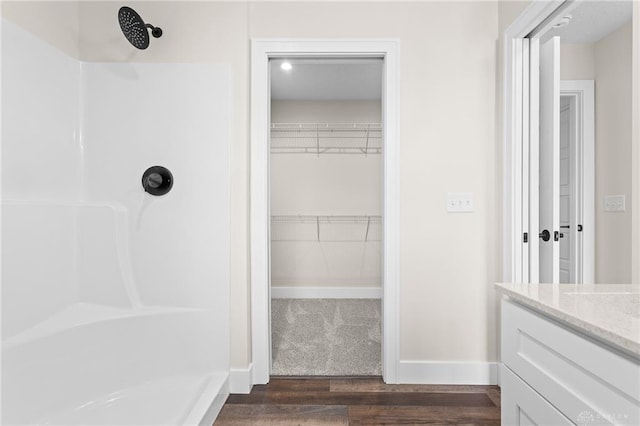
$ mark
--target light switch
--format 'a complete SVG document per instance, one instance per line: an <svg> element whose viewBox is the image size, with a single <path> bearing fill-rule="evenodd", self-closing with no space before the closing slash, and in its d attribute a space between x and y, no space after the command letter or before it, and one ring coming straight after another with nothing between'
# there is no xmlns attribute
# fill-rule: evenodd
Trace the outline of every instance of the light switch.
<svg viewBox="0 0 640 426"><path fill-rule="evenodd" d="M473 193L461 192L447 192L447 212L473 212L474 208L473 197Z"/></svg>
<svg viewBox="0 0 640 426"><path fill-rule="evenodd" d="M610 212L625 212L625 195L610 195L605 197L604 206L604 210Z"/></svg>

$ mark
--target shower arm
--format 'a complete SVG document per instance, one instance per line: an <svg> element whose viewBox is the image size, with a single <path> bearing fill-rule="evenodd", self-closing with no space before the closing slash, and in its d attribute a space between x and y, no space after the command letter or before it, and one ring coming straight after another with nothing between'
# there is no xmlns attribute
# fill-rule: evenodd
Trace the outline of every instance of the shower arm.
<svg viewBox="0 0 640 426"><path fill-rule="evenodd" d="M161 28L153 26L152 24L146 23L145 26L149 29L151 29L151 33L153 37L157 38L161 37L163 33Z"/></svg>

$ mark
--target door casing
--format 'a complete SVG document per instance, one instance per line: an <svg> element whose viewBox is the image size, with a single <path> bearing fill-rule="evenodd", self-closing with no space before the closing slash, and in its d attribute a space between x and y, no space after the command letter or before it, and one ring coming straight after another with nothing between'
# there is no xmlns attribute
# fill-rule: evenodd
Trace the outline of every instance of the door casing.
<svg viewBox="0 0 640 426"><path fill-rule="evenodd" d="M384 60L382 117L384 137L383 156L383 269L382 273L383 305L382 341L383 378L386 383L397 383L399 358L399 147L399 56L399 40L393 39L253 39L251 46L251 137L250 192L251 212L250 216L251 236L250 243L251 265L251 334L253 375L252 380L255 385L269 383L271 354L270 299L270 261L269 257L270 233L269 178L269 59L276 58L376 57Z"/></svg>
<svg viewBox="0 0 640 426"><path fill-rule="evenodd" d="M528 87L529 80L536 71L530 68L528 58L534 46L530 44L527 36L544 33L555 23L554 17L567 14L584 0L566 1L560 0L533 2L504 32L504 56L503 179L503 258L502 279L506 282L529 282L529 271L537 269L528 255L530 250L537 248L538 241L533 234L529 240L529 247L522 240L523 233L537 228L522 202L524 198L534 197L538 182L527 182L528 170L524 165L523 152L528 151L533 156L538 154L529 145L529 138L538 126L538 106L524 88ZM595 282L594 264L595 236L595 172L591 173L586 169L594 166L594 146L593 126L586 121L593 116L593 82L583 81L561 82L561 94L579 96L579 103L584 108L582 112L584 133L582 142L584 147L582 162L585 168L582 192L584 232L583 239L583 283ZM635 213L632 222L632 254L634 269L631 282L640 282L640 259L640 214ZM633 94L632 114L637 115L640 109L640 43L634 44ZM640 3L634 3L634 17L633 24L634 34L640 34ZM640 124L634 122L633 141L632 146L640 147ZM633 170L636 177L640 168L639 149L634 154ZM632 190L634 194L640 193L640 180L634 179Z"/></svg>
<svg viewBox="0 0 640 426"><path fill-rule="evenodd" d="M530 55L530 68L539 68L539 80L531 79L530 92L539 94L539 131L537 140L531 139L531 145L538 145L539 159L534 163L529 159L527 153L523 151L523 163L530 163L530 176L538 172L539 190L538 198L523 199L523 210L529 205L530 216L539 216L539 225L538 229L528 228L534 240L542 230L550 233L550 238L546 241L539 241L539 251L534 251L530 249L529 256L532 260L539 254L539 271L530 268L530 281L536 282L535 277L541 281L555 283L559 282L559 238L555 237L559 234L560 171L559 152L560 132L560 37L554 37L544 43L540 42L539 38L532 39L530 43L540 43L540 53L537 57Z"/></svg>
<svg viewBox="0 0 640 426"><path fill-rule="evenodd" d="M575 202L577 212L574 220L583 226L578 238L573 241L574 249L578 254L576 258L578 262L577 268L578 282L583 283L595 283L595 148L595 138L594 134L595 124L595 89L593 80L562 80L560 89L561 96L571 98L575 137L576 182L575 188L576 198Z"/></svg>
<svg viewBox="0 0 640 426"><path fill-rule="evenodd" d="M538 155L534 145L529 143L530 139L538 131L539 115L539 103L534 99L529 100L529 86L532 71L529 62L531 53L537 54L538 44L530 45L528 37L543 33L555 23L553 17L562 13L567 13L577 6L579 1L552 0L546 1L532 2L514 22L505 30L503 41L504 68L503 111L503 207L502 215L503 229L502 281L507 282L529 282L530 270L536 269L536 265L530 265L530 250L537 248L537 227L535 223L530 223L528 200L535 197L536 184L529 181L529 153L533 156Z"/></svg>

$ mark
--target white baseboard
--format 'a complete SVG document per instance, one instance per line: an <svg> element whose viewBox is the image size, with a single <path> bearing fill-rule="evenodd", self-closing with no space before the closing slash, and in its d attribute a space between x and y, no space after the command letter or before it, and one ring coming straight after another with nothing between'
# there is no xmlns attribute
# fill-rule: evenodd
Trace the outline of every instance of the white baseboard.
<svg viewBox="0 0 640 426"><path fill-rule="evenodd" d="M253 364L250 364L248 368L242 369L230 369L229 382L229 392L232 394L249 394L253 386Z"/></svg>
<svg viewBox="0 0 640 426"><path fill-rule="evenodd" d="M313 299L317 298L336 299L378 299L382 298L382 287L292 287L284 286L282 287L271 287L271 297L278 299Z"/></svg>
<svg viewBox="0 0 640 426"><path fill-rule="evenodd" d="M499 363L495 362L440 362L418 361L400 361L398 371L398 383L409 384L455 384L478 385L498 385L498 377Z"/></svg>

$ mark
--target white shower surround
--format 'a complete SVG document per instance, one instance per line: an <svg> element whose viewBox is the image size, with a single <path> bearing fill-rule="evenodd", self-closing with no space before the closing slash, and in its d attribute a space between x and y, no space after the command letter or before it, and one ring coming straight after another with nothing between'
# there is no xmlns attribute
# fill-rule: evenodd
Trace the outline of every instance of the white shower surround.
<svg viewBox="0 0 640 426"><path fill-rule="evenodd" d="M229 135L230 72L226 66L170 64L110 64L80 63L16 26L2 20L3 127L2 132L2 424L211 424L228 394L229 350ZM172 192L163 197L152 197L141 190L141 173L151 165L164 165L173 171L175 182Z"/></svg>

